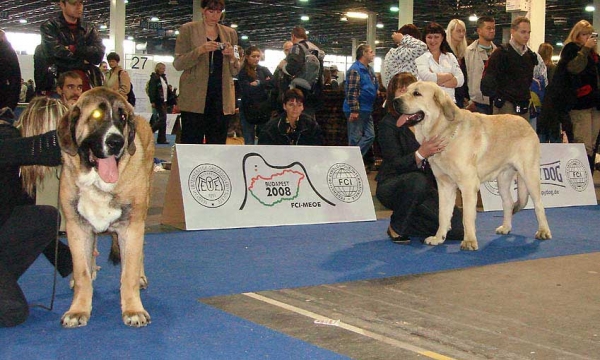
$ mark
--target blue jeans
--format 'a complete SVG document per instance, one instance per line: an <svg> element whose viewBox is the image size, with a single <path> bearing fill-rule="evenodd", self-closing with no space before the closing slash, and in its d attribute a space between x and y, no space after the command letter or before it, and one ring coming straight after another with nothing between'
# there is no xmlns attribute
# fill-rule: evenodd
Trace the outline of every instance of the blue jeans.
<svg viewBox="0 0 600 360"><path fill-rule="evenodd" d="M367 153L374 141L375 137L373 120L370 112L364 112L360 111L358 119L352 122L348 121L347 125L349 146L359 146L363 157ZM345 113L345 114L348 119L351 113Z"/></svg>

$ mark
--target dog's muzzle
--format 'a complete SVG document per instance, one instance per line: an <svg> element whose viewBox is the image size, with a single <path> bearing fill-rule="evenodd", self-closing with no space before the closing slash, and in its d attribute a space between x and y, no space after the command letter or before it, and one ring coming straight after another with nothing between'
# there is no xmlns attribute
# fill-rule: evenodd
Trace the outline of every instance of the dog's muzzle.
<svg viewBox="0 0 600 360"><path fill-rule="evenodd" d="M411 126L415 125L424 119L425 115L423 111L419 111L413 114L406 114L409 115L406 121L406 125ZM399 98L394 99L392 104L395 111L400 114L405 114L406 112L404 109L404 103L401 97L397 97Z"/></svg>

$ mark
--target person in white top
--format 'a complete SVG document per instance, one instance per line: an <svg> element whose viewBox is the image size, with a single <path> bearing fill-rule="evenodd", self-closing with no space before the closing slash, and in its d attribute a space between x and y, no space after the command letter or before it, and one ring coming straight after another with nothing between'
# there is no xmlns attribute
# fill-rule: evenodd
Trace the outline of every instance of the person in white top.
<svg viewBox="0 0 600 360"><path fill-rule="evenodd" d="M415 61L417 66L418 76L419 80L435 82L455 101L455 88L463 85L464 81L464 76L460 68L456 57L452 54L451 49L446 39L446 31L442 26L432 21L424 28L423 37L429 51L418 57Z"/></svg>

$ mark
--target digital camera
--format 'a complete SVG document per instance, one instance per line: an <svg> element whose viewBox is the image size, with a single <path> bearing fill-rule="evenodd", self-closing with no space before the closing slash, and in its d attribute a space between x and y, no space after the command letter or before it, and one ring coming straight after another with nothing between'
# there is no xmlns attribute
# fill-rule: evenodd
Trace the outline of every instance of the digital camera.
<svg viewBox="0 0 600 360"><path fill-rule="evenodd" d="M225 43L218 43L217 42L218 50L222 50L221 51L225 49L227 46L227 44Z"/></svg>

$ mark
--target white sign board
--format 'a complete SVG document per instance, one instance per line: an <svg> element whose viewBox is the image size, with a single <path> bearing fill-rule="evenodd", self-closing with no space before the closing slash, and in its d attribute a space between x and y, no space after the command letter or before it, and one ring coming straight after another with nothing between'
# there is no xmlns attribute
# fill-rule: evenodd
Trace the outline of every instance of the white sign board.
<svg viewBox="0 0 600 360"><path fill-rule="evenodd" d="M377 220L370 190L359 147L277 146L182 145L178 143L167 189L162 223L190 230L328 223Z"/></svg>
<svg viewBox="0 0 600 360"><path fill-rule="evenodd" d="M529 11L530 7L530 0L506 0L506 11L509 12L525 12Z"/></svg>
<svg viewBox="0 0 600 360"><path fill-rule="evenodd" d="M584 145L580 143L566 144L555 144L541 143L541 150L540 173L542 202L546 208L588 205L597 205L597 202L592 174L589 165ZM498 190L496 181L481 183L480 190L484 211L502 210L502 205ZM516 179L513 183L512 196L516 200ZM533 209L533 204L530 198L526 208Z"/></svg>

